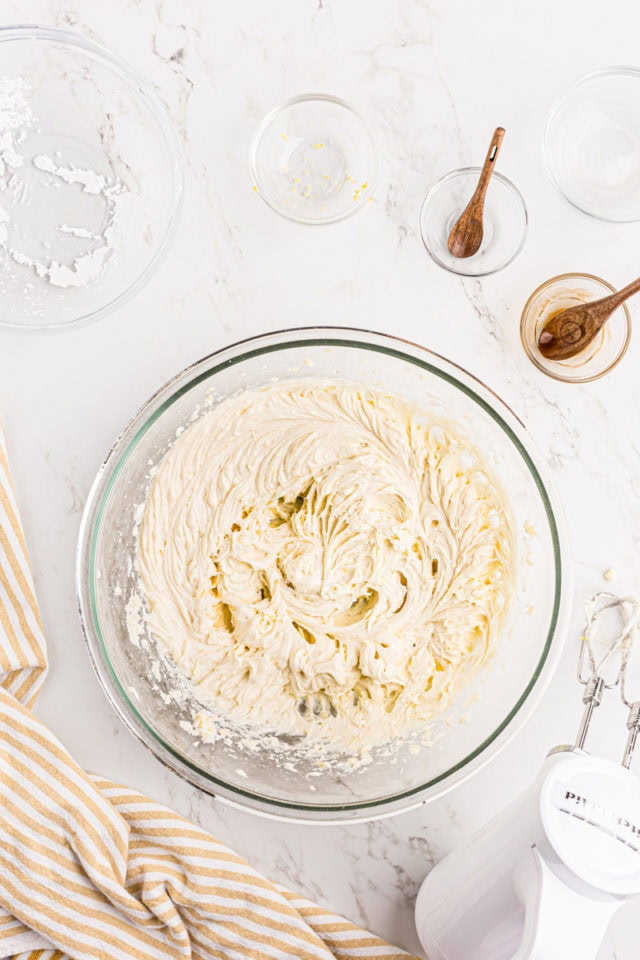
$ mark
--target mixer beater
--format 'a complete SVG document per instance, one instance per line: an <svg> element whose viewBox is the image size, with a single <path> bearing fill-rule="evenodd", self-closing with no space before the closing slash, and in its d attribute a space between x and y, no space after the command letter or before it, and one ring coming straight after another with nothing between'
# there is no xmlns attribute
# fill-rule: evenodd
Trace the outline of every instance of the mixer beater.
<svg viewBox="0 0 640 960"><path fill-rule="evenodd" d="M640 626L640 597L621 597L602 591L593 597L586 603L586 621L583 633L578 666L578 681L586 688L582 699L585 706L575 745L576 749L583 750L594 711L601 704L604 691L619 688L622 702L628 708L627 725L628 734L622 762L625 769L630 767L640 727L640 700L630 700L627 691L629 683L628 676L632 651L636 647ZM598 635L598 628L606 614L617 612L621 625L608 642Z"/></svg>

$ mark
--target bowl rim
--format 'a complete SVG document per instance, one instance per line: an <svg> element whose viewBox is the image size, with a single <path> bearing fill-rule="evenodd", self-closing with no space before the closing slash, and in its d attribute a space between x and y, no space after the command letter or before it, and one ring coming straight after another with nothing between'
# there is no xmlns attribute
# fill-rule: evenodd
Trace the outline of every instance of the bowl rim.
<svg viewBox="0 0 640 960"><path fill-rule="evenodd" d="M518 244L510 255L490 270L471 272L465 268L466 260L461 259L457 270L455 264L450 264L441 259L431 248L427 242L425 235L424 220L428 206L436 194L445 184L462 176L470 175L477 180L482 171L482 166L468 166L449 171L432 184L424 198L419 211L419 229L422 242L425 249L433 261L440 267L455 275L473 278L478 278L492 275L507 267L518 257L524 246L527 238L529 222L528 210L523 195L516 185L507 177L499 171L493 171L492 180L502 183L510 192L521 211L523 223L522 231Z"/></svg>
<svg viewBox="0 0 640 960"><path fill-rule="evenodd" d="M155 253L144 269L130 285L115 297L95 309L63 322L53 320L27 324L21 322L0 318L0 328L29 335L34 334L56 334L88 325L117 310L135 296L154 275L167 253L176 234L183 205L184 193L184 160L181 146L166 109L151 87L126 60L106 47L74 31L56 27L25 24L0 26L0 51L4 43L32 41L49 41L70 46L94 57L124 81L142 101L157 127L164 143L171 172L172 194L164 235Z"/></svg>
<svg viewBox="0 0 640 960"><path fill-rule="evenodd" d="M483 767L513 739L537 706L560 660L571 604L571 579L568 562L569 550L563 514L553 487L537 465L542 461L534 447L522 421L493 390L456 363L408 339L358 328L314 326L281 330L243 339L217 350L186 367L160 387L138 410L110 447L89 492L81 522L76 555L76 589L80 621L94 671L113 709L131 732L158 759L196 787L234 805L272 817L308 823L370 820L408 810L441 796ZM547 514L555 563L554 603L546 640L536 668L515 704L488 738L444 773L414 787L374 800L343 804L315 804L271 798L221 780L199 768L163 740L139 712L119 680L109 658L100 630L95 597L95 578L92 574L96 537L111 490L130 453L165 408L216 371L253 357L293 346L349 346L383 352L438 375L467 394L506 431L530 471Z"/></svg>
<svg viewBox="0 0 640 960"><path fill-rule="evenodd" d="M372 198L378 181L380 165L378 148L369 123L356 107L340 97L331 94L318 92L310 92L294 96L278 104L265 114L259 122L252 136L249 148L249 165L253 185L263 202L286 220L309 226L323 226L345 220L363 207ZM262 186L262 179L257 155L260 143L265 132L277 115L298 104L315 101L329 103L345 109L355 118L363 130L370 144L373 158L373 168L368 180L369 188L367 194L362 196L341 213L322 219L304 217L283 209Z"/></svg>
<svg viewBox="0 0 640 960"><path fill-rule="evenodd" d="M566 203L573 209L591 220L595 220L605 223L631 223L640 221L640 212L631 217L606 217L596 213L573 200L566 194L556 174L554 166L550 159L552 151L550 144L552 137L551 129L556 119L560 109L567 99L580 87L594 81L612 77L626 76L637 80L640 79L640 67L620 64L611 66L598 68L581 75L565 85L563 89L554 99L549 109L545 124L542 142L542 156L544 169L549 180Z"/></svg>

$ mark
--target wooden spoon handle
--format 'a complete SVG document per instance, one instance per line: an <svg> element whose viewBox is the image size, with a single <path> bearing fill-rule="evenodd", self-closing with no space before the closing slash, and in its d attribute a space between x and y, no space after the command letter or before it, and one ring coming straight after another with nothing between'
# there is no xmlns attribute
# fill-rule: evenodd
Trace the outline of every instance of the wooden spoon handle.
<svg viewBox="0 0 640 960"><path fill-rule="evenodd" d="M640 277L623 288L607 297L606 299L612 310L613 309L634 294L640 292Z"/></svg>
<svg viewBox="0 0 640 960"><path fill-rule="evenodd" d="M505 135L505 129L499 126L495 130L488 149L475 192L476 197L483 196L487 188L489 180L493 172L494 166Z"/></svg>

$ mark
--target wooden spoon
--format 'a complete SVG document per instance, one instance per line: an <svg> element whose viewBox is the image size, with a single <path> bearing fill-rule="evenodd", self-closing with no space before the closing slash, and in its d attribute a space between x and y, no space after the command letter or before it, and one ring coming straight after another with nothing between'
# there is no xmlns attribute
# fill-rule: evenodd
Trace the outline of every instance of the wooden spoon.
<svg viewBox="0 0 640 960"><path fill-rule="evenodd" d="M593 340L610 316L627 298L640 291L640 277L627 286L616 292L603 298L562 310L549 318L538 339L538 346L542 355L549 359L558 360L568 359L579 353Z"/></svg>
<svg viewBox="0 0 640 960"><path fill-rule="evenodd" d="M481 171L477 186L468 204L450 232L448 240L448 249L455 258L467 258L473 256L480 248L483 237L483 211L485 196L495 164L505 133L505 128L497 127L493 135L487 155Z"/></svg>

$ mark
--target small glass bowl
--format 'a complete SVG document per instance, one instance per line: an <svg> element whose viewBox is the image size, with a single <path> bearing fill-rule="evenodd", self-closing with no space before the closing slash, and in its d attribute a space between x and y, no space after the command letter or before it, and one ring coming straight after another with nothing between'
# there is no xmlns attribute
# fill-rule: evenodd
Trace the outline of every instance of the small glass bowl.
<svg viewBox="0 0 640 960"><path fill-rule="evenodd" d="M308 94L291 99L273 110L261 121L254 135L250 150L250 166L255 188L268 205L288 219L305 224L321 224L339 221L355 212L370 200L377 179L378 165L376 149L368 127L360 115L347 103L337 98L322 94Z"/></svg>
<svg viewBox="0 0 640 960"><path fill-rule="evenodd" d="M557 380L574 383L582 383L598 379L612 370L623 357L629 344L631 333L631 319L626 304L621 305L611 316L594 340L582 351L574 357L560 361L546 358L538 348L539 336L550 317L561 310L583 303L599 299L616 291L614 287L604 280L593 275L581 273L559 275L546 281L532 293L524 307L521 320L521 338L523 346L529 358L540 371Z"/></svg>
<svg viewBox="0 0 640 960"><path fill-rule="evenodd" d="M510 264L523 247L526 236L528 217L524 199L512 182L497 172L493 173L485 198L483 223L484 229L483 241L477 253L469 258L456 258L448 250L448 240L451 230L462 213L476 188L481 171L481 167L468 167L450 172L433 186L425 198L420 214L420 229L423 242L432 259L442 267L454 273L465 276L483 276L497 272Z"/></svg>
<svg viewBox="0 0 640 960"><path fill-rule="evenodd" d="M91 41L65 30L27 26L0 28L0 97L4 108L0 123L0 325L22 331L62 330L86 324L118 308L143 286L158 266L173 237L182 199L182 162L176 136L159 101L128 64Z"/></svg>
<svg viewBox="0 0 640 960"><path fill-rule="evenodd" d="M640 69L622 66L602 69L579 78L553 105L546 125L544 147L546 166L552 180L568 202L586 214L606 221L627 222L640 220Z"/></svg>

